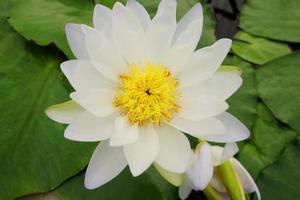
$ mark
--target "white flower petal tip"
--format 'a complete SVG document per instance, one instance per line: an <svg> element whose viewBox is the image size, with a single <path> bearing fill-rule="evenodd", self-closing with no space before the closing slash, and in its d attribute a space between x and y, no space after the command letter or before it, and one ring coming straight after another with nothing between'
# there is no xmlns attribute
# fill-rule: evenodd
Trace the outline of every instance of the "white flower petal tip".
<svg viewBox="0 0 300 200"><path fill-rule="evenodd" d="M199 42L202 30L203 22L203 14L201 5L199 3L194 6L182 17L178 23L173 38L172 36L171 48L167 56L164 61L167 66L169 66L171 71L175 74L181 72L183 67L188 60L190 56L196 48Z"/></svg>
<svg viewBox="0 0 300 200"><path fill-rule="evenodd" d="M104 118L100 118L86 111L80 115L71 123L69 125L65 130L64 135L65 138L76 141L82 141L91 142L104 140L108 139L111 135L113 127L113 121L115 117L114 115Z"/></svg>
<svg viewBox="0 0 300 200"><path fill-rule="evenodd" d="M60 123L68 124L70 123L83 112L84 112L84 109L76 103L73 101L71 100L66 102L50 106L47 108L46 108L45 112L48 117L53 120Z"/></svg>
<svg viewBox="0 0 300 200"><path fill-rule="evenodd" d="M184 173L186 170L189 164L189 162L192 156L192 152L191 149L190 144L186 136L178 130L174 128L167 125L162 126L164 127L160 127L157 130L159 138L160 150L160 151L157 158L156 159L156 163L163 168L172 172L179 173Z"/></svg>
<svg viewBox="0 0 300 200"><path fill-rule="evenodd" d="M223 100L227 99L239 89L242 84L243 81L240 75L234 72L229 72L221 71L223 72L218 71L210 78L206 81L200 84L197 84L193 86L187 87L182 88L182 92L184 97L189 98L196 98L200 95L202 94L211 95Z"/></svg>
<svg viewBox="0 0 300 200"><path fill-rule="evenodd" d="M210 147L212 152L213 158L213 162L215 166L221 165L222 164L226 161L231 159L238 151L239 150L237 145L234 143L226 143L224 147L216 146L212 146Z"/></svg>
<svg viewBox="0 0 300 200"><path fill-rule="evenodd" d="M190 54L194 51L199 41L201 35L203 23L203 17L202 6L198 3L192 7L180 20L176 28L175 35L174 33L172 44L173 44L172 48L182 49L184 51L180 51L181 54L186 55L185 54L184 50ZM176 61L178 61L177 58Z"/></svg>
<svg viewBox="0 0 300 200"><path fill-rule="evenodd" d="M203 136L208 135L221 135L226 133L226 128L221 121L215 118L211 118L203 120L197 121L193 121L178 117L179 116L174 116L170 123L169 124L178 129L184 132L197 138L203 138Z"/></svg>
<svg viewBox="0 0 300 200"><path fill-rule="evenodd" d="M232 159L232 162L235 169L237 173L243 187L246 193L250 193L255 192L257 196L257 199L259 200L261 199L261 195L259 190L254 180L247 170L246 170L238 160L234 159Z"/></svg>
<svg viewBox="0 0 300 200"><path fill-rule="evenodd" d="M144 7L138 2L135 0L128 0L126 6L131 12L133 12L138 19L141 23L144 29L145 30L146 30L151 22L151 19L148 13Z"/></svg>
<svg viewBox="0 0 300 200"><path fill-rule="evenodd" d="M179 193L179 198L182 200L186 199L186 197L187 199L190 193L191 193L192 189L189 184L185 181L184 182L179 188L178 195Z"/></svg>
<svg viewBox="0 0 300 200"><path fill-rule="evenodd" d="M222 38L217 41L221 48L221 46L222 46L227 49L228 52L229 50L230 49L232 44L232 40L228 38Z"/></svg>
<svg viewBox="0 0 300 200"><path fill-rule="evenodd" d="M96 69L91 61L83 60L70 60L63 62L60 66L62 71L76 91L82 91L93 90L101 88L114 88L117 86L113 82L106 78L99 72Z"/></svg>
<svg viewBox="0 0 300 200"><path fill-rule="evenodd" d="M195 15L195 19L203 18L203 9L200 3L196 3L190 10Z"/></svg>
<svg viewBox="0 0 300 200"><path fill-rule="evenodd" d="M139 131L140 131L138 139L135 143L131 144L124 145L124 149L125 155L127 159L130 170L133 176L138 176L141 174L150 167L150 165L154 162L158 155L160 149L158 136L151 124L146 127L142 128L141 127Z"/></svg>
<svg viewBox="0 0 300 200"><path fill-rule="evenodd" d="M111 33L111 25L112 13L110 9L102 5L98 4L97 4L94 9L93 18L93 24L95 28L96 29L102 32L107 35Z"/></svg>
<svg viewBox="0 0 300 200"><path fill-rule="evenodd" d="M118 11L121 12L125 10L122 10L126 8L125 7L121 2L117 1L116 2L113 6L112 10L114 11Z"/></svg>
<svg viewBox="0 0 300 200"><path fill-rule="evenodd" d="M223 163L222 160L223 151L224 149L222 147L218 146L212 146L210 147L212 152L212 153L214 166L217 166L222 164Z"/></svg>
<svg viewBox="0 0 300 200"><path fill-rule="evenodd" d="M224 147L223 153L222 156L222 160L223 162L229 159L235 155L239 150L239 149L236 143L226 143Z"/></svg>
<svg viewBox="0 0 300 200"><path fill-rule="evenodd" d="M223 123L226 128L226 130L225 134L219 135L207 135L203 136L203 139L208 140L206 141L225 143L229 143L241 141L247 139L248 137L249 139L250 133L249 129L236 118L232 115L226 112L225 112L215 118L219 119L222 123Z"/></svg>
<svg viewBox="0 0 300 200"><path fill-rule="evenodd" d="M212 155L211 150L209 144L205 143L201 145L196 149L196 151L195 160L186 173L188 179L191 183L194 190L202 190L206 188L206 187L209 183L213 175L213 167Z"/></svg>
<svg viewBox="0 0 300 200"><path fill-rule="evenodd" d="M118 147L110 147L108 143L108 141L104 141L99 144L94 152L86 171L84 184L87 189L94 189L101 186L105 184L111 180L124 170L124 169L127 165L127 162L122 148Z"/></svg>
<svg viewBox="0 0 300 200"><path fill-rule="evenodd" d="M227 38L223 38L218 40L211 46L215 48L211 49L215 51L220 55L218 55L220 59L221 62L222 62L228 53L230 49L232 44L232 40ZM221 63L220 63L218 67L218 69L221 65Z"/></svg>
<svg viewBox="0 0 300 200"><path fill-rule="evenodd" d="M88 27L84 25L75 24L71 23L69 23L65 25L65 29L67 40L72 51L76 58L81 59L89 59L88 53L87 50L85 43L85 29L89 28Z"/></svg>
<svg viewBox="0 0 300 200"><path fill-rule="evenodd" d="M202 7L200 3L197 3L183 16L178 23L175 34L173 40L176 41L176 40L187 28L195 22L199 23L199 29L198 36L196 37L200 38L201 33L202 29L203 17L203 11Z"/></svg>
<svg viewBox="0 0 300 200"><path fill-rule="evenodd" d="M191 24L192 22L200 20L201 21L203 21L203 11L202 7L200 3L196 3L180 20L178 24L178 26L186 26Z"/></svg>
<svg viewBox="0 0 300 200"><path fill-rule="evenodd" d="M177 1L175 0L161 0L159 5L158 8L156 15L158 17L160 17L160 15L164 15L169 17L174 16L176 15L176 11Z"/></svg>
<svg viewBox="0 0 300 200"><path fill-rule="evenodd" d="M227 127L228 132L233 134L234 136L235 134L235 139L232 140L227 142L235 142L244 140L250 137L250 132L249 130L242 122L232 115L226 112L219 116L219 118Z"/></svg>

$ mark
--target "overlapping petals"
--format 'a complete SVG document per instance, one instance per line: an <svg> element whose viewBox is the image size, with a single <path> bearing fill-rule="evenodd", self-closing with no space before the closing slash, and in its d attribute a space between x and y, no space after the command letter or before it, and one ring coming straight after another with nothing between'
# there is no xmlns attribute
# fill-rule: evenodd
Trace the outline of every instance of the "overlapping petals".
<svg viewBox="0 0 300 200"><path fill-rule="evenodd" d="M186 199L189 195L192 190L203 190L210 184L219 194L223 199L231 199L228 195L224 184L220 177L219 173L215 171L214 167L220 166L226 161L230 161L241 185L246 193L250 193L255 192L258 198L261 199L260 193L253 179L246 169L242 166L240 162L233 157L238 151L238 146L234 143L227 143L224 147L216 146L209 146L207 143L203 144L200 143L196 149L194 153L195 159L191 161L191 164L185 175L184 183L180 186L179 191L179 197L182 199Z"/></svg>
<svg viewBox="0 0 300 200"><path fill-rule="evenodd" d="M76 58L61 64L61 69L73 87L75 91L70 94L72 100L61 104L55 105L46 110L47 115L55 121L69 124L64 133L66 138L78 141L102 141L95 150L87 169L85 184L87 188L95 188L106 183L116 176L128 165L133 175L137 176L144 172L153 163L166 170L177 173L183 173L187 171L188 176L194 176L198 178L186 180L187 188L203 189L212 177L213 163L209 145L203 145L197 155L193 155L189 142L184 133L189 134L197 138L215 142L234 142L246 139L249 135L248 129L238 120L227 112L228 106L226 99L232 95L242 84L242 80L239 75L233 72L218 72L219 68L231 46L231 39L221 39L211 46L195 51L201 35L203 20L202 5L196 4L177 24L176 17L176 0L162 0L155 15L152 20L144 7L135 0L129 0L125 6L118 2L110 9L102 5L97 5L94 10L93 22L94 28L83 25L71 24L66 24L66 32L68 43ZM161 125L151 124L144 126L129 123L126 115L115 107L113 103L118 88L120 75L128 72L128 64L142 64L149 61L154 65L165 65L179 82L178 89L182 95L177 102L180 106L179 111L172 113L171 121L163 121ZM195 160L194 166L190 166L190 159Z"/></svg>

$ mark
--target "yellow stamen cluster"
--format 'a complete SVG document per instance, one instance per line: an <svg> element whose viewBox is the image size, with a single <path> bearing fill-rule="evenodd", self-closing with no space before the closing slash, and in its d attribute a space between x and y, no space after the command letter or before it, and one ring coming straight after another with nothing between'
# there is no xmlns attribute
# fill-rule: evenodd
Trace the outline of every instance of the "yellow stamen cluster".
<svg viewBox="0 0 300 200"><path fill-rule="evenodd" d="M114 106L120 108L125 115L126 113L130 124L138 123L141 126L150 122L156 124L160 125L163 120L169 121L172 117L172 112L178 112L179 106L175 103L180 94L177 90L178 84L179 83L172 75L164 65L153 65L149 63L146 63L143 70L139 65L129 65L129 73L120 75L120 84L119 93L114 100Z"/></svg>

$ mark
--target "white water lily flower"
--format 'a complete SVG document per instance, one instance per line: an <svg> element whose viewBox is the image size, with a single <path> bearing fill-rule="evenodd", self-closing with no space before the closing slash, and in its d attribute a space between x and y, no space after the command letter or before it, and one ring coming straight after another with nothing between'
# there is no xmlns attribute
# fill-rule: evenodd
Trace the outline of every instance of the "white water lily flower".
<svg viewBox="0 0 300 200"><path fill-rule="evenodd" d="M233 142L243 140L249 137L249 131L236 118L225 112L228 106L225 100L235 92L242 85L242 80L239 74L230 72L221 72L217 71L231 46L231 39L221 39L211 46L195 51L201 34L203 17L201 5L197 3L177 24L176 19L176 0L162 0L153 19L150 18L144 7L134 0L129 0L125 6L118 2L114 4L112 10L101 5L95 7L93 20L94 28L83 25L71 24L66 24L66 33L69 44L77 59L64 62L61 66L63 72L75 90L70 96L72 100L46 109L47 116L56 121L69 124L65 131L65 137L72 140L81 141L102 141L95 150L86 172L85 183L86 188L95 188L104 184L116 176L128 165L133 175L137 176L142 173L154 162L159 166L170 171L180 173L186 171L191 152L190 145L182 131L196 137L217 142Z"/></svg>
<svg viewBox="0 0 300 200"><path fill-rule="evenodd" d="M227 143L224 148L217 146L210 146L206 143L201 145L196 150L194 154L195 158L191 162L191 164L186 173L185 178L183 183L179 189L179 197L182 199L186 199L189 195L192 190L204 190L207 186L209 184L219 193L222 200L230 200L225 187L221 179L217 173L212 173L214 172L214 168L224 163L225 161L230 160L240 181L243 188L246 193L250 193L255 192L259 200L261 199L260 193L258 188L255 182L251 176L246 169L242 166L240 162L233 157L238 151L238 146L234 143Z"/></svg>

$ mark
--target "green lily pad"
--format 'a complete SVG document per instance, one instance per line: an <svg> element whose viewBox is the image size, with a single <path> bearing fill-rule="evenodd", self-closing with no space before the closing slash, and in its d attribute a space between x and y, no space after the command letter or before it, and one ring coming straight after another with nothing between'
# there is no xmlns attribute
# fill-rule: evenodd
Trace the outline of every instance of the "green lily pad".
<svg viewBox="0 0 300 200"><path fill-rule="evenodd" d="M132 176L128 168L127 168L119 175L114 179L100 188L93 190L89 190L85 189L83 185L84 179L84 173L76 176L65 183L53 192L62 200L84 200L82 199L97 200L101 199L110 200L114 200L118 199L131 200L170 200L177 199L177 189L170 184L165 181L157 172L154 167L150 167L145 173L138 177L132 177Z"/></svg>
<svg viewBox="0 0 300 200"><path fill-rule="evenodd" d="M281 123L274 117L269 109L263 104L259 103L257 107L257 111L258 115L254 125L252 129L250 139L245 142L238 155L238 158L248 170L252 175L253 177L257 178L261 171L270 165L276 162L282 151L289 142L296 138L298 133Z"/></svg>
<svg viewBox="0 0 300 200"><path fill-rule="evenodd" d="M300 42L300 11L299 13L300 5L300 0L290 0L286 1L280 0L247 0L242 8L240 20L240 27L247 32L251 33L255 35L269 38L277 40L293 42Z"/></svg>
<svg viewBox="0 0 300 200"><path fill-rule="evenodd" d="M3 19L7 17L8 17L8 11L11 5L10 2L10 0L1 0L0 5L0 18L4 18Z"/></svg>
<svg viewBox="0 0 300 200"><path fill-rule="evenodd" d="M297 199L300 195L300 181L299 183L300 175L299 167L300 165L300 137L294 141L285 148L283 152L275 163L264 170L260 176L258 180L258 186L262 193L262 199L266 200L270 200Z"/></svg>
<svg viewBox="0 0 300 200"><path fill-rule="evenodd" d="M279 59L273 61L259 68L256 73L257 85L259 94L263 101L270 109L278 119L287 124L291 127L300 132L300 97L299 93L300 89L300 69L299 65L300 61L300 51L298 51L286 56Z"/></svg>
<svg viewBox="0 0 300 200"><path fill-rule="evenodd" d="M57 53L47 49L42 49L26 42L26 41L10 28L4 19L0 18L0 61L1 65L0 72L0 119L0 144L0 177L1 199L10 200L27 194L47 191L52 190L68 178L83 169L88 161L93 149L93 144L78 143L66 140L63 136L63 131L65 126L54 122L47 118L44 111L47 106L53 104L66 100L70 91L67 83L59 69L59 64L62 60L56 57Z"/></svg>
<svg viewBox="0 0 300 200"><path fill-rule="evenodd" d="M46 0L29 0L25 1L21 0L12 0L11 4L12 4L9 14L10 17L9 22L13 27L17 31L28 40L32 40L38 44L43 46L48 45L53 43L61 50L71 59L73 55L67 43L64 28L66 23L91 24L92 22L92 16L94 4L91 0L54 0L50 1Z"/></svg>
<svg viewBox="0 0 300 200"><path fill-rule="evenodd" d="M232 50L235 54L248 61L257 64L261 65L266 63L277 58L284 56L291 53L292 52L288 45L286 44L273 41L264 38L258 37L256 37L245 32L240 31L235 35L232 46Z"/></svg>

